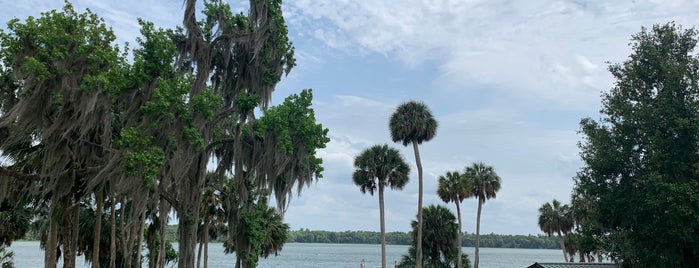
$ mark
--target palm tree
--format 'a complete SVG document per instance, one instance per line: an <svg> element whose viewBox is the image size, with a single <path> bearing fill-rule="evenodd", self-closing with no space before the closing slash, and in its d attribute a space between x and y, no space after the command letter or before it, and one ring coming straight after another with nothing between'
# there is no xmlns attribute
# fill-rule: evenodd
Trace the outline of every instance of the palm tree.
<svg viewBox="0 0 699 268"><path fill-rule="evenodd" d="M466 168L464 175L470 182L472 186L472 193L478 200L477 224L476 233L474 267L478 268L479 260L479 249L480 227L480 222L482 206L487 199L496 198L496 194L501 187L501 179L495 172L492 166L488 166L481 162L477 162Z"/></svg>
<svg viewBox="0 0 699 268"><path fill-rule="evenodd" d="M418 217L417 250L416 254L417 258L417 263L416 267L422 268L422 208L423 186L423 171L418 146L422 142L431 140L435 135L438 124L431 113L430 109L423 103L415 101L409 101L398 106L390 119L389 126L391 133L392 140L395 142L402 142L403 146L407 146L409 143L413 145L418 173L419 192L418 197Z"/></svg>
<svg viewBox="0 0 699 268"><path fill-rule="evenodd" d="M457 267L462 268L462 262L461 258L462 238L461 234L462 228L462 221L461 217L460 204L464 199L472 196L472 186L468 180L457 171L447 172L445 176L440 176L438 180L438 185L437 194L445 203L454 202L457 210L458 224L458 241L457 245L458 251L458 258Z"/></svg>
<svg viewBox="0 0 699 268"><path fill-rule="evenodd" d="M457 240L458 228L454 214L445 207L440 205L430 205L424 209L424 231L423 248L425 251L422 262L425 267L433 268L444 267L453 267L457 262L457 254L465 260L463 266L467 268L470 267L468 256L460 254L454 246ZM416 257L415 259L416 247L417 220L411 222L413 240L408 252L408 255L404 255L398 267L415 267Z"/></svg>
<svg viewBox="0 0 699 268"><path fill-rule="evenodd" d="M539 213L538 224L541 230L550 237L553 233L557 233L563 251L564 261L568 261L566 246L562 234L566 234L573 228L573 222L570 216L570 209L568 205L562 205L558 200L554 199L551 203L548 202L542 205L539 209Z"/></svg>
<svg viewBox="0 0 699 268"><path fill-rule="evenodd" d="M381 248L382 252L382 267L386 268L386 251L385 246L386 242L385 235L384 210L384 198L383 193L386 186L392 189L402 189L407 183L409 179L408 175L410 170L399 151L386 145L375 145L361 152L356 158L354 162L355 170L353 174L353 180L355 184L359 186L362 193L369 192L371 196L378 189L380 213Z"/></svg>

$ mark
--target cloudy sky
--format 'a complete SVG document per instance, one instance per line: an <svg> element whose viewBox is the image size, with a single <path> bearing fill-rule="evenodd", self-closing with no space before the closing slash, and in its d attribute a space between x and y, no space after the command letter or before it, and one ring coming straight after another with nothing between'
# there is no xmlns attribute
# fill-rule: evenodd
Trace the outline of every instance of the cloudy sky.
<svg viewBox="0 0 699 268"><path fill-rule="evenodd" d="M411 180L404 190L386 192L386 222L388 231L408 231L417 211L417 176L412 149L391 142L387 121L398 104L410 100L421 100L430 107L439 124L436 137L420 147L425 173L424 205L444 203L435 195L438 176L480 161L492 166L502 179L502 188L495 199L485 202L481 223L481 233L538 234L537 208L555 198L568 203L573 184L572 178L581 165L578 155L578 122L585 117L599 118L600 94L612 87L613 81L606 68L608 64L622 62L630 54L630 36L645 27L672 21L690 28L699 24L699 2L676 0L561 1L555 0L512 1L508 0L286 0L283 8L291 39L295 46L298 65L276 90L274 99L276 103L304 88L313 88L317 120L330 130L331 143L318 154L324 159L325 176L293 200L285 217L292 229L306 228L320 230L379 230L378 197L362 194L352 182L353 158L370 145L387 143L399 149L412 166ZM151 20L164 29L180 25L184 5L182 0L76 0L72 2L80 12L87 8L103 17L117 34L119 43L133 42L139 34L136 18ZM55 0L14 1L1 0L0 21L37 15L42 11L61 8L63 2ZM475 232L477 202L473 199L462 202L463 231ZM246 1L230 1L236 12L245 11Z"/></svg>

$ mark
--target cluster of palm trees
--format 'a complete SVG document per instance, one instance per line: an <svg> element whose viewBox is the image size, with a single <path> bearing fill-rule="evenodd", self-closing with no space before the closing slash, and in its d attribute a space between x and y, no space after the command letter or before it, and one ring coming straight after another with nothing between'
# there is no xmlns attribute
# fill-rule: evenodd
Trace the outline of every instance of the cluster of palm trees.
<svg viewBox="0 0 699 268"><path fill-rule="evenodd" d="M462 224L460 204L465 198L476 198L478 202L475 249L474 260L474 267L478 267L479 261L480 223L482 206L488 199L495 198L497 193L501 187L501 180L492 167L481 162L477 162L465 168L463 174L456 171L451 171L439 177L438 182L437 194L445 203L454 202L456 206L457 212L459 229L457 246L459 251L458 267L462 267L461 254L462 241L461 236Z"/></svg>
<svg viewBox="0 0 699 268"><path fill-rule="evenodd" d="M408 183L410 168L405 162L399 151L386 145L375 145L363 151L355 158L353 178L354 183L359 186L362 193L368 192L372 195L376 191L379 197L382 256L382 267L386 267L385 252L385 238L384 205L383 191L387 187L400 190ZM423 267L423 208L422 204L423 192L423 170L418 145L433 138L436 133L437 123L428 107L423 102L409 101L398 106L388 122L392 141L401 143L405 146L412 145L414 151L418 174L418 209L416 225L414 229L415 245L415 267ZM457 267L462 267L461 252L461 216L459 204L466 198L475 197L478 201L477 232L475 259L474 265L478 268L478 249L481 209L486 200L495 197L497 192L500 188L500 178L491 167L481 163L476 163L466 168L463 174L456 172L448 172L446 177L440 176L438 194L446 202L456 202L458 219L458 260Z"/></svg>
<svg viewBox="0 0 699 268"><path fill-rule="evenodd" d="M595 257L598 262L602 262L602 252L599 246L599 241L588 241L589 236L580 235L594 225L586 218L592 207L586 205L585 200L576 189L573 194L572 204L563 204L554 198L551 202L544 203L539 209L538 225L541 230L550 237L555 234L558 238L563 254L564 262L573 262L573 257L576 253L579 258L579 262L595 262Z"/></svg>

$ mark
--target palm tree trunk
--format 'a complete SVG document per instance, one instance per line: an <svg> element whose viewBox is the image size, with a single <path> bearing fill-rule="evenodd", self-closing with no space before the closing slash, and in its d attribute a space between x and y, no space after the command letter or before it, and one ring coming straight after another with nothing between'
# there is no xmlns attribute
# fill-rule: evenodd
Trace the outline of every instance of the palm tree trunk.
<svg viewBox="0 0 699 268"><path fill-rule="evenodd" d="M91 268L99 268L100 266L99 258L100 254L101 229L103 206L104 190L103 189L104 183L100 183L100 184L97 188L95 195L96 200L95 217L95 225L93 235L93 250Z"/></svg>
<svg viewBox="0 0 699 268"><path fill-rule="evenodd" d="M380 217L380 236L381 242L382 264L381 268L386 268L386 246L385 231L384 198L383 192L384 190L384 186L382 182L379 182L379 195Z"/></svg>
<svg viewBox="0 0 699 268"><path fill-rule="evenodd" d="M479 262L479 249L480 229L480 223L481 213L483 201L480 197L478 200L477 221L476 233L475 250L474 264L474 268L478 268Z"/></svg>
<svg viewBox="0 0 699 268"><path fill-rule="evenodd" d="M460 202L456 200L455 204L456 204L458 220L458 246L457 244L458 252L457 267L460 268L462 267L462 222L460 208Z"/></svg>
<svg viewBox="0 0 699 268"><path fill-rule="evenodd" d="M418 201L418 227L417 231L416 254L416 268L423 268L423 261L422 254L423 256L422 245L422 229L423 223L422 210L423 188L423 171L421 163L419 151L417 142L415 140L413 143L413 147L415 155L416 163L418 171L418 182L419 186Z"/></svg>
<svg viewBox="0 0 699 268"><path fill-rule="evenodd" d="M561 245L564 257L564 262L568 262L569 260L568 258L566 249L564 241L560 231L558 231L558 235L559 241Z"/></svg>

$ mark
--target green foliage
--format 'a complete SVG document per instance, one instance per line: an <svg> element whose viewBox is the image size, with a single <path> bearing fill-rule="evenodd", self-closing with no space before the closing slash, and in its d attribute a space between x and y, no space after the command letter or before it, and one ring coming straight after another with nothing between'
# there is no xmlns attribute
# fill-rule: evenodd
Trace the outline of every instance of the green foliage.
<svg viewBox="0 0 699 268"><path fill-rule="evenodd" d="M326 144L330 140L327 136L328 130L321 125L316 123L314 110L311 108L313 95L311 89L306 89L297 94L293 94L286 98L284 102L280 105L272 107L265 111L264 116L259 119L255 125L254 131L257 137L265 137L269 133L273 133L272 135L283 152L289 154L293 154L295 150L305 150L302 152L296 152L303 155L309 154L309 169L313 171L316 176L320 177L323 169L320 165L323 161L319 158L315 157L315 150L325 148Z"/></svg>
<svg viewBox="0 0 699 268"><path fill-rule="evenodd" d="M389 147L387 144L382 145L375 145L362 151L355 159L354 163L355 169L352 177L355 184L360 187L360 191L363 193L369 192L372 196L377 189L380 190L387 186L393 189L401 190L406 185L409 180L409 175L410 169L402 155L397 149Z"/></svg>
<svg viewBox="0 0 699 268"><path fill-rule="evenodd" d="M422 245L423 253L423 262L424 267L437 268L456 267L459 250L453 245L457 244L458 225L456 221L456 217L445 207L440 205L431 205L423 209L423 233ZM408 255L404 255L400 263L400 267L415 267L418 221L412 221L412 242ZM462 263L463 267L470 267L470 262L467 255L462 256Z"/></svg>
<svg viewBox="0 0 699 268"><path fill-rule="evenodd" d="M281 250L284 244L289 238L289 228L288 224L284 223L282 217L276 209L269 207L266 195L258 195L259 193L253 191L252 198L248 199L248 204L244 205L240 204L229 204L241 206L237 208L225 207L226 213L235 213L238 209L242 210L242 216L240 222L233 225L234 234L229 234L228 239L224 243L224 249L226 253L235 251L238 257L245 263L246 267L256 267L260 257L266 258L271 254L275 254Z"/></svg>
<svg viewBox="0 0 699 268"><path fill-rule="evenodd" d="M413 101L409 101L398 106L392 115L389 122L389 126L391 133L392 140L395 142L400 142L405 146L414 142L420 144L425 141L429 141L436 135L436 131L438 124L434 118L428 106L421 102Z"/></svg>
<svg viewBox="0 0 699 268"><path fill-rule="evenodd" d="M0 245L0 268L14 268L14 252L13 252L3 245Z"/></svg>
<svg viewBox="0 0 699 268"><path fill-rule="evenodd" d="M52 74L64 75L75 70L65 68L74 65L78 60L80 64L97 67L89 72L99 72L106 67L117 57L118 50L113 49L111 43L116 39L114 33L104 24L104 20L89 11L78 14L70 3L66 4L61 12L54 10L42 13L40 18L29 17L22 23L18 18L8 21L7 28L12 34L3 33L0 48L2 58L5 66L22 66L23 73L31 74L41 80ZM35 51L37 52L27 56L27 51ZM28 74L21 78L29 78Z"/></svg>
<svg viewBox="0 0 699 268"><path fill-rule="evenodd" d="M0 210L0 249L4 246L9 246L14 241L22 238L29 232L30 222L33 216L32 209L21 207L14 207L6 210Z"/></svg>
<svg viewBox="0 0 699 268"><path fill-rule="evenodd" d="M164 162L165 155L161 148L153 145L153 137L145 134L134 128L124 128L120 133L119 139L116 140L116 145L127 151L122 156L125 162L125 171L127 175L136 176L140 175L143 179L144 185L151 190L155 184L155 178L158 174L160 168Z"/></svg>
<svg viewBox="0 0 699 268"><path fill-rule="evenodd" d="M610 92L603 94L602 119L598 122L588 118L581 121L581 127L584 138L580 145L582 151L581 156L585 164L576 177L576 191L583 193L593 200L589 224L583 233L584 238L600 241L613 258L622 261L624 266L633 267L699 267L699 189L699 106L699 58L693 53L699 38L695 29L686 30L671 23L643 30L632 38L632 55L622 64L613 64L608 68L617 81Z"/></svg>

